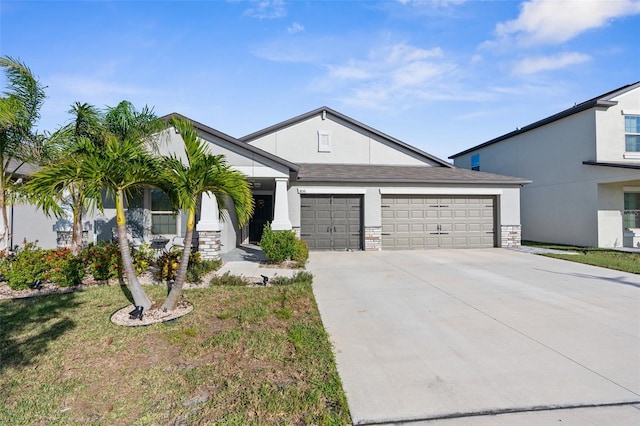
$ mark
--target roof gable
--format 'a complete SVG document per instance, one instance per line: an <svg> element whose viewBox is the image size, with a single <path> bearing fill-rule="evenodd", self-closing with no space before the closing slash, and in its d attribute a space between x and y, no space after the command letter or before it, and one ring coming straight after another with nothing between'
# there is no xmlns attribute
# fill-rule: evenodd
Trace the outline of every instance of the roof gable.
<svg viewBox="0 0 640 426"><path fill-rule="evenodd" d="M355 139L349 141L353 146L349 146L352 156L347 152L343 153L341 163L348 162L356 162L353 155L368 153L371 164L381 164L378 159L384 159L393 151L408 158L413 158L415 163L449 168L453 166L445 161L427 153L336 111L326 107L322 107L274 125L250 134L240 138L240 140L249 144L255 144L278 155L285 157L290 154L281 154L278 146L275 141L268 142L269 138L277 135L278 143L283 143L281 135L314 120L330 121L361 134L362 138L359 142ZM317 134L312 131L307 131L306 138L318 138ZM296 162L309 162L307 158L297 159L287 158ZM346 140L335 137L337 143L347 144ZM324 161L330 163L335 161L335 155L332 160ZM367 138L370 143L365 147ZM300 143L297 138L295 143ZM304 152L298 155L303 156Z"/></svg>
<svg viewBox="0 0 640 426"><path fill-rule="evenodd" d="M245 155L247 158L270 161L287 168L291 171L296 172L299 170L299 165L295 164L261 149L245 143L231 136L177 113L170 113L160 118L168 123L174 118L185 120L189 122L199 131L211 136L210 138L204 138L212 142L212 139L222 141L235 151L241 155Z"/></svg>
<svg viewBox="0 0 640 426"><path fill-rule="evenodd" d="M511 138L562 119L592 108L608 108L617 104L613 99L621 95L636 89L640 89L640 81L624 86L590 99L565 110L511 132L503 135L450 156L449 158L453 159L479 149Z"/></svg>

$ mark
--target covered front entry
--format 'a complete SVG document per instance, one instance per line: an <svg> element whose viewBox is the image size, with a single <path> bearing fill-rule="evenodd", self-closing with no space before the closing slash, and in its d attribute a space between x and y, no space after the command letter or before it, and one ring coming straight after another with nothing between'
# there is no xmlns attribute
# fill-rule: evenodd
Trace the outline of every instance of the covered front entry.
<svg viewBox="0 0 640 426"><path fill-rule="evenodd" d="M491 196L472 197L462 196L410 196L384 195L382 199L382 250L389 249L461 248L495 247L495 197Z"/></svg>
<svg viewBox="0 0 640 426"><path fill-rule="evenodd" d="M307 244L310 250L362 250L362 196L356 195L301 195L301 227L300 236Z"/></svg>

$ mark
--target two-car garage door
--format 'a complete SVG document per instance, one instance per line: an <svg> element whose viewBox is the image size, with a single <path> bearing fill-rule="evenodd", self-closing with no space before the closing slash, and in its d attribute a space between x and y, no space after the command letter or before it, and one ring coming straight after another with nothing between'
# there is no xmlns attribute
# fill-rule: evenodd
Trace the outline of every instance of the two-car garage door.
<svg viewBox="0 0 640 426"><path fill-rule="evenodd" d="M397 249L452 248L471 248L494 247L495 243L495 198L491 196L472 197L464 196L397 196L383 195L382 200L382 250Z"/></svg>
<svg viewBox="0 0 640 426"><path fill-rule="evenodd" d="M382 250L391 250L438 248L478 248L495 246L495 210L496 198L492 196L440 196L418 195L383 195L381 202L382 230ZM310 250L361 250L363 242L363 197L359 195L302 195L301 200L301 238L306 241Z"/></svg>

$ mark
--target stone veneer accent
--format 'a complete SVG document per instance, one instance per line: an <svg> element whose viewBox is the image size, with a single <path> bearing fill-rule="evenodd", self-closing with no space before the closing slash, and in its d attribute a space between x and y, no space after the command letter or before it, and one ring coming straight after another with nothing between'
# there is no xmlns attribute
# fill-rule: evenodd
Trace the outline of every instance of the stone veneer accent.
<svg viewBox="0 0 640 426"><path fill-rule="evenodd" d="M377 226L375 227L364 227L365 236L364 247L365 251L382 251L382 228Z"/></svg>
<svg viewBox="0 0 640 426"><path fill-rule="evenodd" d="M505 248L514 247L520 247L521 243L521 225L501 225L501 247Z"/></svg>
<svg viewBox="0 0 640 426"><path fill-rule="evenodd" d="M72 231L56 231L56 242L58 248L67 248L71 247L72 235ZM86 247L89 243L89 231L83 231L83 246Z"/></svg>
<svg viewBox="0 0 640 426"><path fill-rule="evenodd" d="M198 250L201 254L201 260L216 260L220 258L220 249L221 231L201 231L197 231L198 245Z"/></svg>

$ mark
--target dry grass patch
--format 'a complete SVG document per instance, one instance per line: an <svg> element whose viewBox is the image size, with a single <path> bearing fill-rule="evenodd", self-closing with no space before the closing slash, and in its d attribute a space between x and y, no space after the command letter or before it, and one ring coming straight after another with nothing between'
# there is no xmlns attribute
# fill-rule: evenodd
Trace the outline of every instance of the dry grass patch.
<svg viewBox="0 0 640 426"><path fill-rule="evenodd" d="M132 328L116 326L109 321L110 314L127 303L119 286L95 287L79 292L26 299L0 301L0 424L141 424L350 424L349 415L327 336L322 326L308 279L295 284L270 287L213 287L186 291L185 296L196 307L192 313L174 322ZM160 287L149 287L150 298L162 299L166 290Z"/></svg>

